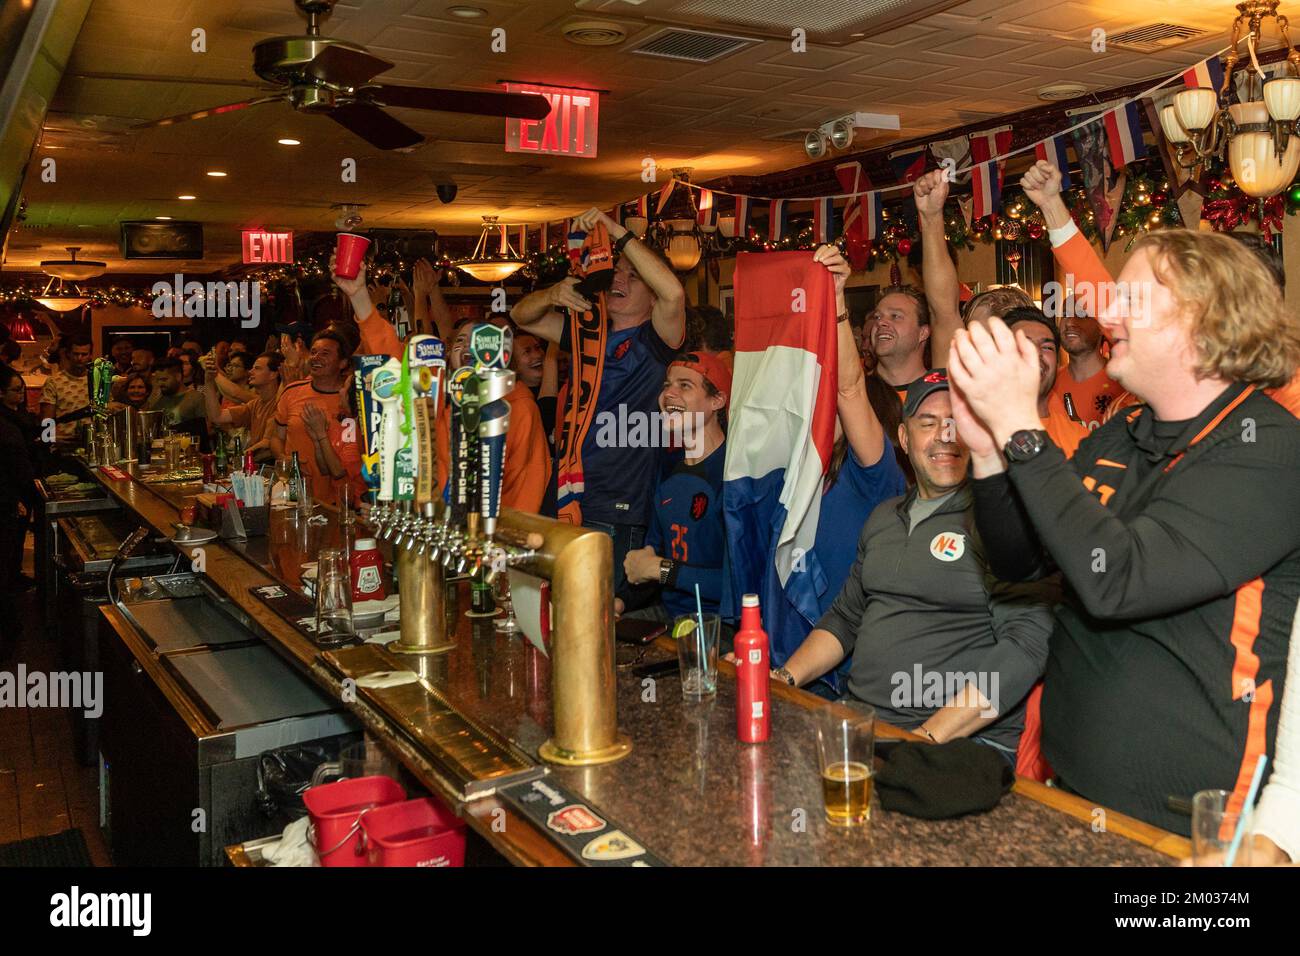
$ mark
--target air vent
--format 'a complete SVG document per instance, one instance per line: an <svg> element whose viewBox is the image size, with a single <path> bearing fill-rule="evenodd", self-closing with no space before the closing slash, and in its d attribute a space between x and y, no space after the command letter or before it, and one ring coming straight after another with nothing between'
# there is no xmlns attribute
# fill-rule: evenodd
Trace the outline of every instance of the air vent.
<svg viewBox="0 0 1300 956"><path fill-rule="evenodd" d="M709 63L730 55L758 42L750 38L717 33L676 29L665 29L629 51L642 55L701 63Z"/></svg>
<svg viewBox="0 0 1300 956"><path fill-rule="evenodd" d="M574 44L588 46L611 46L621 44L626 38L627 32L623 26L612 21L596 20L567 22L561 29L565 39Z"/></svg>
<svg viewBox="0 0 1300 956"><path fill-rule="evenodd" d="M1071 82L1059 82L1039 88L1037 92L1038 98L1048 101L1057 101L1073 99L1086 94L1089 88L1084 84Z"/></svg>
<svg viewBox="0 0 1300 956"><path fill-rule="evenodd" d="M1106 44L1146 53L1156 52L1185 44L1192 40L1206 35L1207 31L1197 28L1165 23L1154 23L1108 35Z"/></svg>

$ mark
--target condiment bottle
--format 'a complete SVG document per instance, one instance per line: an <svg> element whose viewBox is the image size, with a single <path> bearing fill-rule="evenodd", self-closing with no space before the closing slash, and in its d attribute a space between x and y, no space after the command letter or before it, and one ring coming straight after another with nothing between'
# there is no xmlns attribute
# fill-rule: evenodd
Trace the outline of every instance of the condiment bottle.
<svg viewBox="0 0 1300 956"><path fill-rule="evenodd" d="M736 714L738 740L749 743L765 742L770 734L769 639L762 627L758 594L745 594L742 599L741 626L734 639L734 655L736 659Z"/></svg>

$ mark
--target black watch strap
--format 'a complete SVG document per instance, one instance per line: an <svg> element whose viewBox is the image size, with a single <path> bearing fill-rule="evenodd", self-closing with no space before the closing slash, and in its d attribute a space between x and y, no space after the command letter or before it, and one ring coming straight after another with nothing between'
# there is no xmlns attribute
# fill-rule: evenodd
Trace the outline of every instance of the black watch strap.
<svg viewBox="0 0 1300 956"><path fill-rule="evenodd" d="M613 248L613 252L617 255L622 253L625 246L631 241L636 238L635 234L629 229L619 239L615 241Z"/></svg>
<svg viewBox="0 0 1300 956"><path fill-rule="evenodd" d="M1050 442L1050 439L1046 431L1040 429L1019 430L1013 434L1004 447L1004 453L1009 462L1025 462L1037 457Z"/></svg>

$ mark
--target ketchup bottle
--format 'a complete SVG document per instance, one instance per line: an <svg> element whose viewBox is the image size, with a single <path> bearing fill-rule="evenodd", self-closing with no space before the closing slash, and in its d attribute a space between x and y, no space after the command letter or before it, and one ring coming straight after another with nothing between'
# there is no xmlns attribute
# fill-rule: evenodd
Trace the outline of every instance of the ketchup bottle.
<svg viewBox="0 0 1300 956"><path fill-rule="evenodd" d="M351 555L351 574L353 597L354 602L385 599L386 595L382 573L382 558L373 537L356 540Z"/></svg>
<svg viewBox="0 0 1300 956"><path fill-rule="evenodd" d="M745 593L742 600L741 626L734 639L734 653L736 660L737 735L740 741L750 743L766 742L770 733L769 655L769 639L762 627L758 595Z"/></svg>

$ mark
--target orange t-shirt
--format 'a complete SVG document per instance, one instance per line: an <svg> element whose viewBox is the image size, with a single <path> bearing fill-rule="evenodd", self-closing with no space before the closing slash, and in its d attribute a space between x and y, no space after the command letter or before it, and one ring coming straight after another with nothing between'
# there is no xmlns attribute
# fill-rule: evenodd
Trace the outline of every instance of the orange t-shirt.
<svg viewBox="0 0 1300 956"><path fill-rule="evenodd" d="M1072 406L1076 415L1089 431L1097 429L1105 420L1108 409L1124 391L1121 385L1110 377L1104 367L1099 371L1083 381L1076 381L1070 374L1067 367L1059 369L1051 398L1060 404L1064 411ZM1067 393L1071 399L1070 404L1065 403Z"/></svg>
<svg viewBox="0 0 1300 956"><path fill-rule="evenodd" d="M1071 458L1081 441L1089 435L1089 429L1081 423L1069 417L1062 402L1053 394L1048 397L1049 413L1047 418L1040 419L1044 429L1055 444L1060 447L1066 458Z"/></svg>
<svg viewBox="0 0 1300 956"><path fill-rule="evenodd" d="M1297 372L1290 382L1278 388L1266 390L1268 395L1298 418L1300 418L1300 372Z"/></svg>
<svg viewBox="0 0 1300 956"><path fill-rule="evenodd" d="M314 499L331 504L336 502L340 483L345 480L351 484L354 500L362 486L358 426L350 411L346 384L336 392L317 391L310 378L291 383L283 388L276 405L274 418L276 425L285 428L285 457L291 459L294 452L298 452L300 468L308 479L310 491ZM309 434L302 416L303 409L310 404L319 408L329 422L328 438L334 451L346 470L346 477L337 482L317 467L314 443Z"/></svg>

